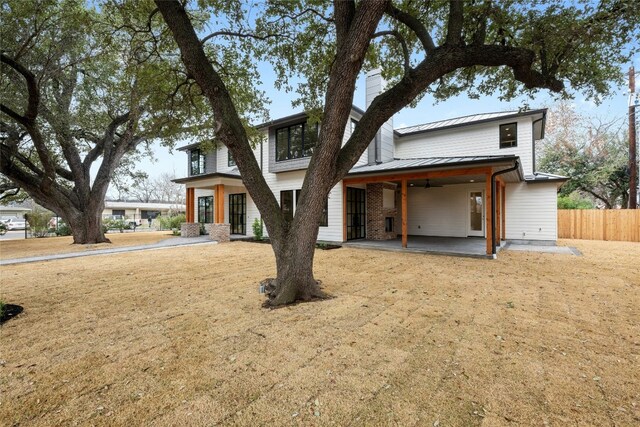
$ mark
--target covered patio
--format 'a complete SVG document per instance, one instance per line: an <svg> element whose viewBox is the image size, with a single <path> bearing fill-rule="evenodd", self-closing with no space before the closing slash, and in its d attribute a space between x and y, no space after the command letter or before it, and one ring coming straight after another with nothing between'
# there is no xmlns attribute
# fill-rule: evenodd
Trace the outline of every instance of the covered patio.
<svg viewBox="0 0 640 427"><path fill-rule="evenodd" d="M400 250L483 257L494 257L505 239L506 189L507 182L520 182L524 179L517 155L446 158L398 159L390 162L356 168L343 181L344 229L343 233L345 245L394 250ZM366 198L366 216L356 207L364 193ZM394 207L390 209L385 194L396 194ZM459 227L460 222L451 220L451 216L466 218L468 226ZM472 207L464 205L464 197L471 200ZM359 197L352 197L357 189L362 193ZM455 202L449 196L457 191ZM354 224L361 230L354 234ZM429 191L429 198L421 190ZM436 229L434 222L442 227Z"/></svg>
<svg viewBox="0 0 640 427"><path fill-rule="evenodd" d="M343 243L344 246L391 251L400 251L407 252L462 256L478 258L492 258L486 252L486 242L485 238L479 237L450 237L428 236L407 236L407 246L403 247L402 242L402 238L398 238L391 240L356 240ZM498 251L505 242L501 242L501 246L497 248Z"/></svg>

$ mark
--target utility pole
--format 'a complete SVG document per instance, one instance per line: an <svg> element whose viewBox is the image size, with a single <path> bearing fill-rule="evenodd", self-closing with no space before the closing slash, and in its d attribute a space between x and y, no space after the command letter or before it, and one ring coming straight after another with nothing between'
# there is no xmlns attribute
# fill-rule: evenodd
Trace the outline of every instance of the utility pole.
<svg viewBox="0 0 640 427"><path fill-rule="evenodd" d="M629 209L637 209L637 187L638 183L637 174L638 169L637 160L635 114L635 71L632 65L629 70L629 88L630 92L629 115L629 169L630 173L629 188L629 201L628 205Z"/></svg>

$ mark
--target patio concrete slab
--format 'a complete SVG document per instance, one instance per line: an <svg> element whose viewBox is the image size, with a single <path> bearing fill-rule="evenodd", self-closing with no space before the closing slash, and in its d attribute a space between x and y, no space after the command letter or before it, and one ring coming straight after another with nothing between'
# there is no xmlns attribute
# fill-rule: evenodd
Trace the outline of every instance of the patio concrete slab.
<svg viewBox="0 0 640 427"><path fill-rule="evenodd" d="M486 239L479 237L466 237L468 238L454 237L418 236L408 236L407 248L402 248L402 243L400 238L391 240L380 241L366 240L355 240L344 243L343 246L382 250L421 253L470 257L481 258L493 258L486 254Z"/></svg>

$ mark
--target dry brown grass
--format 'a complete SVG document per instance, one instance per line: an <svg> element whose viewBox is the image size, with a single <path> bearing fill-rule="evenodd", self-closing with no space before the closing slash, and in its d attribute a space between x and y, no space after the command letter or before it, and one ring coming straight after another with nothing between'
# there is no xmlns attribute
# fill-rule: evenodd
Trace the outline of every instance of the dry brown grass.
<svg viewBox="0 0 640 427"><path fill-rule="evenodd" d="M111 244L107 243L83 245L74 245L72 236L40 238L35 238L15 240L4 240L0 241L0 260L65 253L78 252L112 248L156 243L162 240L173 237L170 231L160 231L156 232L140 232L110 233L106 235L111 241Z"/></svg>
<svg viewBox="0 0 640 427"><path fill-rule="evenodd" d="M585 256L503 252L496 261L371 251L346 248L316 253L316 274L335 299L269 311L260 308L263 297L257 293L257 281L274 274L274 258L268 245L235 243L177 248L145 253L145 264L131 253L70 260L2 267L2 299L25 306L25 312L1 327L0 418L6 425L152 425L156 426L207 425L359 425L439 426L586 425L636 426L640 421L640 284L638 243L572 241Z"/></svg>

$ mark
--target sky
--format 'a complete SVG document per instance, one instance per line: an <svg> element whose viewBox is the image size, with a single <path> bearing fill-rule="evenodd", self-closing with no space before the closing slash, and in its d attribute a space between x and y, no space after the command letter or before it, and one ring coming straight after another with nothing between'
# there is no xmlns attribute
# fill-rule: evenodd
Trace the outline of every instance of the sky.
<svg viewBox="0 0 640 427"><path fill-rule="evenodd" d="M500 101L497 96L485 96L478 99L469 99L464 94L436 104L431 96L424 97L415 108L405 108L394 116L394 127L398 128L452 118L480 113L516 110L526 102L532 109L550 107L556 102L549 92L541 92L533 99L522 97L509 102ZM628 84L625 80L624 85L616 90L614 95L597 105L580 94L576 94L573 104L580 114L590 117L596 117L607 121L628 116ZM163 172L175 173L176 177L185 177L187 173L187 159L185 153L163 147L156 143L153 147L156 160L144 159L137 168L148 173L152 179ZM264 83L261 88L271 101L269 110L271 120L300 112L301 110L291 108L291 102L297 94L279 92L273 86L273 74L268 64L260 65L261 79ZM354 100L355 105L364 109L365 103L365 73L358 80ZM634 62L635 69L640 72L640 57L635 57ZM628 66L623 68L625 75L628 71ZM192 142L186 141L181 146Z"/></svg>

